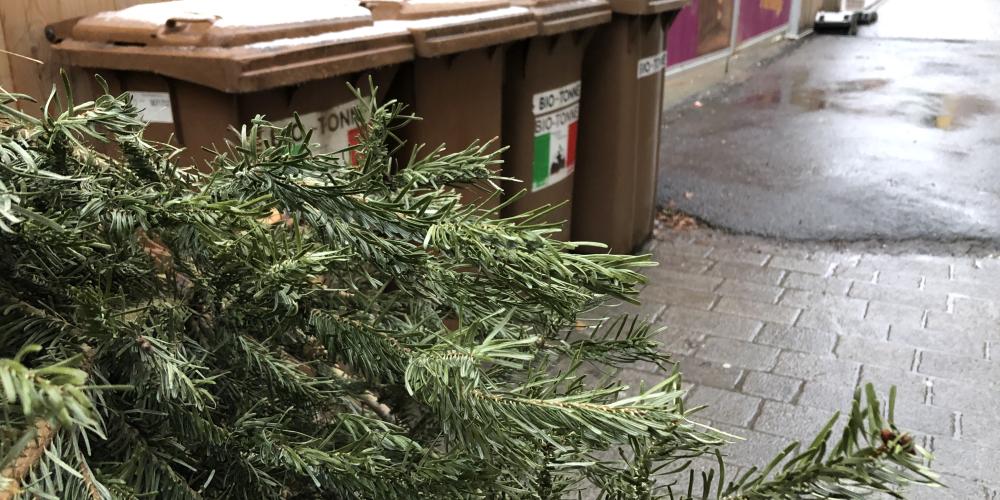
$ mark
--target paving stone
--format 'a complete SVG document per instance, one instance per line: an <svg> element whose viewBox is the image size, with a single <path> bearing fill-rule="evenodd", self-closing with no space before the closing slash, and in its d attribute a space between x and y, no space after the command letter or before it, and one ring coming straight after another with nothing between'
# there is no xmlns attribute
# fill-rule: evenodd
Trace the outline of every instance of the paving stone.
<svg viewBox="0 0 1000 500"><path fill-rule="evenodd" d="M957 439L974 443L978 445L997 450L1000 450L1000 419L988 417L982 414L954 412L960 415L956 417L957 421ZM1000 481L1000 475L998 475L997 480Z"/></svg>
<svg viewBox="0 0 1000 500"><path fill-rule="evenodd" d="M933 376L978 382L984 380L995 381L1000 380L1000 362L943 353L927 351L921 354L917 372Z"/></svg>
<svg viewBox="0 0 1000 500"><path fill-rule="evenodd" d="M989 320L995 320L1000 319L1000 307L996 301L968 297L960 295L956 296L952 295L952 312L957 317L970 317L981 318Z"/></svg>
<svg viewBox="0 0 1000 500"><path fill-rule="evenodd" d="M868 283L855 282L848 294L850 296L864 299L911 306L922 309L945 311L947 307L947 295L939 292L930 292L921 290L879 285Z"/></svg>
<svg viewBox="0 0 1000 500"><path fill-rule="evenodd" d="M964 414L973 414L980 415L992 420L1000 420L1000 390L993 380L994 386L988 382L980 384L971 384L967 382L944 379L933 379L932 396L932 405L960 411Z"/></svg>
<svg viewBox="0 0 1000 500"><path fill-rule="evenodd" d="M837 335L825 331L770 323L766 323L763 328L754 338L755 343L780 347L784 349L807 352L820 355L830 355L836 342Z"/></svg>
<svg viewBox="0 0 1000 500"><path fill-rule="evenodd" d="M831 411L846 411L850 409L855 390L855 386L852 381L845 381L839 382L830 382L826 383L813 381L805 381L798 399L794 402L799 405Z"/></svg>
<svg viewBox="0 0 1000 500"><path fill-rule="evenodd" d="M712 247L698 244L685 243L674 240L675 241L659 241L657 245L652 251L654 258L659 261L672 256L685 256L693 258L705 258L713 249Z"/></svg>
<svg viewBox="0 0 1000 500"><path fill-rule="evenodd" d="M886 339L889 329L889 323L872 320L866 321L847 316L837 311L818 309L805 309L798 319L795 326L827 331L839 335L853 335L876 339Z"/></svg>
<svg viewBox="0 0 1000 500"><path fill-rule="evenodd" d="M920 328L914 328L899 326L890 326L889 342L906 345L925 350L934 350L969 357L983 357L985 350L985 337L974 332L951 333Z"/></svg>
<svg viewBox="0 0 1000 500"><path fill-rule="evenodd" d="M766 264L770 267L822 276L829 274L833 269L835 264L826 261L806 260L783 256L775 256Z"/></svg>
<svg viewBox="0 0 1000 500"><path fill-rule="evenodd" d="M793 405L785 403L765 400L759 415L755 421L753 429L775 435L787 437L805 442L811 441L829 420L833 416L833 412L822 409Z"/></svg>
<svg viewBox="0 0 1000 500"><path fill-rule="evenodd" d="M916 434L932 435L949 438L953 437L955 430L953 424L955 412L948 409L897 399L895 410L895 421L900 428Z"/></svg>
<svg viewBox="0 0 1000 500"><path fill-rule="evenodd" d="M780 287L755 283L732 279L725 279L722 283L714 292L719 295L747 299L770 304L776 303L784 290Z"/></svg>
<svg viewBox="0 0 1000 500"><path fill-rule="evenodd" d="M894 344L887 341L874 340L853 336L844 336L839 338L837 345L834 351L838 358L859 362L868 365L874 365L901 370L906 370L912 367L916 350L911 347Z"/></svg>
<svg viewBox="0 0 1000 500"><path fill-rule="evenodd" d="M877 276L876 283L881 286L896 287L911 290L916 290L920 289L925 280L924 276L915 275L908 273L899 273L888 271L880 271Z"/></svg>
<svg viewBox="0 0 1000 500"><path fill-rule="evenodd" d="M660 344L660 350L676 356L690 356L701 347L705 336L703 332L692 331L683 329L670 327L658 322L654 327L663 329L654 337Z"/></svg>
<svg viewBox="0 0 1000 500"><path fill-rule="evenodd" d="M708 336L694 357L723 364L727 363L733 366L762 370L768 370L774 366L780 351L776 348L723 337L714 337Z"/></svg>
<svg viewBox="0 0 1000 500"><path fill-rule="evenodd" d="M728 297L722 297L716 304L713 310L719 312L777 323L792 325L802 310L796 308L762 303Z"/></svg>
<svg viewBox="0 0 1000 500"><path fill-rule="evenodd" d="M780 299L779 304L799 308L820 309L832 313L852 318L863 319L868 306L867 300L846 297L841 295L834 295L822 293L797 290L788 290Z"/></svg>
<svg viewBox="0 0 1000 500"><path fill-rule="evenodd" d="M709 254L709 258L717 261L747 264L755 266L762 266L771 258L770 254L766 252L742 249L722 248L716 248Z"/></svg>
<svg viewBox="0 0 1000 500"><path fill-rule="evenodd" d="M666 255L658 259L659 266L644 269L644 274L650 276L661 270L676 271L695 274L702 273L714 264L714 261L708 259L686 255Z"/></svg>
<svg viewBox="0 0 1000 500"><path fill-rule="evenodd" d="M722 363L718 363L693 357L678 356L674 358L679 366L683 380L702 386L707 386L724 389L735 389L742 374L742 369L731 365L726 366Z"/></svg>
<svg viewBox="0 0 1000 500"><path fill-rule="evenodd" d="M689 480L688 471L694 471L694 481L692 493L696 498L700 498L703 487L702 473L708 474L713 471L712 491L714 494L719 475L718 464L713 454L710 458L692 458L689 468L681 473L653 479L658 485L663 487L658 491L654 492L653 498L671 498L667 492L666 485L669 484L675 498L679 498L681 493L686 494ZM746 472L747 467L738 465L731 461L725 460L725 483L740 477Z"/></svg>
<svg viewBox="0 0 1000 500"><path fill-rule="evenodd" d="M818 292L822 292L835 295L845 295L851 286L852 281L834 277L825 277L797 272L789 272L785 277L781 284L786 288Z"/></svg>
<svg viewBox="0 0 1000 500"><path fill-rule="evenodd" d="M972 258L956 258L952 264L952 279L959 280L987 281L996 279L1000 273L1000 260L996 257L976 257Z"/></svg>
<svg viewBox="0 0 1000 500"><path fill-rule="evenodd" d="M656 384L661 382L669 376L669 372L663 371L657 373L639 369L635 367L622 369L616 378L628 387L618 394L620 398L635 397Z"/></svg>
<svg viewBox="0 0 1000 500"><path fill-rule="evenodd" d="M785 402L789 402L796 396L803 381L798 379L767 373L752 371L748 371L744 376L741 386L742 392L767 399Z"/></svg>
<svg viewBox="0 0 1000 500"><path fill-rule="evenodd" d="M834 270L834 276L839 278L864 282L874 282L878 271L876 268L867 265L863 266L859 264L858 266L850 267L839 267Z"/></svg>
<svg viewBox="0 0 1000 500"><path fill-rule="evenodd" d="M644 301L639 305L623 302L611 302L582 315L583 318L595 320L602 319L612 320L624 316L637 316L641 321L653 322L659 317L666 308L664 304L648 301Z"/></svg>
<svg viewBox="0 0 1000 500"><path fill-rule="evenodd" d="M824 248L811 251L808 258L812 260L817 260L826 261L834 263L839 267L855 267L860 261L862 255L854 251L844 250L837 250Z"/></svg>
<svg viewBox="0 0 1000 500"><path fill-rule="evenodd" d="M746 264L727 262L720 262L705 272L708 275L736 279L769 285L778 285L786 271L778 269L768 268Z"/></svg>
<svg viewBox="0 0 1000 500"><path fill-rule="evenodd" d="M902 274L906 273L929 278L946 279L951 276L951 268L952 258L923 255L875 255L870 254L862 256L859 265L871 265L882 271L887 271Z"/></svg>
<svg viewBox="0 0 1000 500"><path fill-rule="evenodd" d="M746 427L755 415L762 400L758 398L741 394L737 392L724 390L712 387L699 385L688 395L686 401L688 405L693 406L707 405L707 407L695 413L696 419L704 419L721 422L733 425Z"/></svg>
<svg viewBox="0 0 1000 500"><path fill-rule="evenodd" d="M997 450L979 446L968 442L945 438L935 438L933 448L934 460L931 468L937 472L948 473L961 477L973 479L978 478L990 478L997 479Z"/></svg>
<svg viewBox="0 0 1000 500"><path fill-rule="evenodd" d="M991 300L997 300L1000 296L1000 290L997 290L996 281L975 281L936 279L927 278L924 282L924 289L933 292L959 294L972 297Z"/></svg>
<svg viewBox="0 0 1000 500"><path fill-rule="evenodd" d="M787 437L774 435L721 423L712 422L713 427L744 439L724 445L721 450L724 455L724 461L727 465L734 464L746 468L755 467L759 469L767 465L771 459L783 450L795 440Z"/></svg>
<svg viewBox="0 0 1000 500"><path fill-rule="evenodd" d="M778 361L773 371L776 374L827 383L845 383L852 384L856 381L860 367L859 363L832 358L824 358L809 354L791 351L782 351L779 355Z"/></svg>
<svg viewBox="0 0 1000 500"><path fill-rule="evenodd" d="M934 385L938 382L929 377L907 370L898 370L865 364L862 368L860 378L861 384L872 383L877 390L887 392L894 385L897 389L897 400L923 404L927 399L927 392L935 390Z"/></svg>
<svg viewBox="0 0 1000 500"><path fill-rule="evenodd" d="M967 316L958 316L949 313L936 311L928 311L925 328L932 330L937 330L947 332L952 332L961 334L970 332L983 335L990 339L1000 339L1000 322L988 318Z"/></svg>
<svg viewBox="0 0 1000 500"><path fill-rule="evenodd" d="M984 482L972 480L950 474L942 474L939 481L946 486L942 488L935 488L918 485L912 485L906 488L904 495L907 500L1000 500L1000 486L988 484Z"/></svg>
<svg viewBox="0 0 1000 500"><path fill-rule="evenodd" d="M697 309L709 309L714 304L716 297L713 293L701 292L665 285L658 282L653 282L642 290L640 297L640 301L675 306L684 306Z"/></svg>
<svg viewBox="0 0 1000 500"><path fill-rule="evenodd" d="M670 307L662 317L662 322L672 327L702 332L715 335L746 340L750 340L764 324L759 321L713 311L703 311L681 307Z"/></svg>
<svg viewBox="0 0 1000 500"><path fill-rule="evenodd" d="M671 287L703 292L710 292L716 288L723 280L719 277L680 272L667 269L653 268L648 271L651 282L661 287Z"/></svg>
<svg viewBox="0 0 1000 500"><path fill-rule="evenodd" d="M923 320L925 312L922 308L892 303L875 301L871 301L866 314L865 319L878 324L889 324L915 328L923 326Z"/></svg>

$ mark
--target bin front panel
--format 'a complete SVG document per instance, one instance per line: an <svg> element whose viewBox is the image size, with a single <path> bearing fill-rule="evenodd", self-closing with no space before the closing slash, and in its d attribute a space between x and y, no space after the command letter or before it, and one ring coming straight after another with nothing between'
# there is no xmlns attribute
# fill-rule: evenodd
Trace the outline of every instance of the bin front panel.
<svg viewBox="0 0 1000 500"><path fill-rule="evenodd" d="M408 159L413 148L425 144L424 153L443 144L450 152L460 151L474 142L484 143L493 139L490 149L494 151L500 148L504 51L500 46L468 51L449 56L430 58L420 58L402 68L391 93L393 97L408 105L408 111L422 118L401 129L399 135L408 143L399 156L402 162ZM493 191L484 184L481 189L463 188L463 199L467 202L482 201Z"/></svg>
<svg viewBox="0 0 1000 500"><path fill-rule="evenodd" d="M583 71L583 90L580 115L587 118L580 123L574 184L572 235L575 240L603 242L614 251L626 252L630 250L633 231L633 202L637 159L635 141L638 132L636 114L640 102L638 88L639 67L650 60L642 61L640 28L641 17L615 15L610 23L598 29L585 56Z"/></svg>
<svg viewBox="0 0 1000 500"><path fill-rule="evenodd" d="M568 33L551 37L535 38L515 45L509 52L504 96L503 135L506 144L510 148L505 155L504 171L506 175L520 179L522 183L506 182L503 187L509 196L525 189L528 194L506 208L504 215L518 214L546 205L564 204L542 219L548 222L565 222L562 231L552 236L564 240L569 238L574 176L576 165L581 96L584 91L581 77L583 52L588 38L579 33Z"/></svg>
<svg viewBox="0 0 1000 500"><path fill-rule="evenodd" d="M666 14L659 16L650 16L640 19L641 55L644 61L654 57L654 64L638 78L639 105L636 111L637 126L636 145L637 164L635 181L633 227L631 247L635 247L647 239L653 228L656 186L659 162L660 126L662 113L663 75L666 62L666 54L664 50L664 19L673 15Z"/></svg>

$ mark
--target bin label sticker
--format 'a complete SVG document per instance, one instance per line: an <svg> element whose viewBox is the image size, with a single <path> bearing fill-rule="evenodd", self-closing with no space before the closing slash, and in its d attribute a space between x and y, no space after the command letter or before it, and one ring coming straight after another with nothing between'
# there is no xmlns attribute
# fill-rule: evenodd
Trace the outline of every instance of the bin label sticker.
<svg viewBox="0 0 1000 500"><path fill-rule="evenodd" d="M666 65L667 55L666 51L639 60L637 70L637 78L641 79L648 76L654 75L665 70Z"/></svg>
<svg viewBox="0 0 1000 500"><path fill-rule="evenodd" d="M538 191L554 184L568 177L574 171L575 163L581 82L533 95L533 107L535 122L532 192Z"/></svg>
<svg viewBox="0 0 1000 500"><path fill-rule="evenodd" d="M552 90L536 94L533 98L533 112L535 116L546 114L551 112L579 102L580 98L582 85L580 80L571 84Z"/></svg>
<svg viewBox="0 0 1000 500"><path fill-rule="evenodd" d="M314 146L318 144L317 152L330 153L340 151L360 144L360 129L355 110L360 103L357 99L322 111L299 114L299 118L305 130L296 128L291 131L294 139L301 140L308 129L312 131L311 142ZM292 117L280 120L274 120L274 124L280 128L294 122ZM358 164L358 152L353 149L350 153L349 163ZM343 160L348 161L347 151Z"/></svg>
<svg viewBox="0 0 1000 500"><path fill-rule="evenodd" d="M139 118L148 123L173 123L172 107L169 92L135 91L130 91L133 105L139 110Z"/></svg>

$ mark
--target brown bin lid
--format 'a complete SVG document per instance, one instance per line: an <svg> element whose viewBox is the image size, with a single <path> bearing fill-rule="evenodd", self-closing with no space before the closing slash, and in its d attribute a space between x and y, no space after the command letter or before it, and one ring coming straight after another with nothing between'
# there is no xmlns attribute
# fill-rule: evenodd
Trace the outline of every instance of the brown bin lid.
<svg viewBox="0 0 1000 500"><path fill-rule="evenodd" d="M536 17L539 23L539 35L552 35L585 28L609 22L611 18L611 10L608 0L513 0L513 4L529 8Z"/></svg>
<svg viewBox="0 0 1000 500"><path fill-rule="evenodd" d="M409 30L413 37L416 53L424 57L433 57L501 44L533 36L538 33L537 23L528 9L512 6L510 0L364 0L362 4L371 9L378 22L398 24Z"/></svg>
<svg viewBox="0 0 1000 500"><path fill-rule="evenodd" d="M671 11L678 10L690 3L690 0L610 0L612 10L616 13L632 15L641 15L656 14Z"/></svg>
<svg viewBox="0 0 1000 500"><path fill-rule="evenodd" d="M358 0L282 0L278 2L255 2L244 0L181 0L139 5L118 11L104 12L80 19L69 29L67 37L55 36L53 49L75 66L152 72L229 92L245 92L304 82L405 61L413 58L412 39L406 29L374 22L370 12L359 5Z"/></svg>

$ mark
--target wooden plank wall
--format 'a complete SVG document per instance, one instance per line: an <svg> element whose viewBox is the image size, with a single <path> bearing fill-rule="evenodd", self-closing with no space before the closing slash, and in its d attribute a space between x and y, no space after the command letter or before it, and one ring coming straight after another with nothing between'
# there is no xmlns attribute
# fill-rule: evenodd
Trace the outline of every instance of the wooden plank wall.
<svg viewBox="0 0 1000 500"><path fill-rule="evenodd" d="M5 89L27 94L43 101L59 78L59 65L52 60L49 44L44 35L44 27L54 22L104 11L124 8L134 4L147 3L156 0L2 0L0 8L0 49L11 53L0 52L0 83ZM74 83L75 93L82 94L93 92L93 78L79 71L71 72ZM26 106L26 111L36 112L35 106ZM27 58L39 60L41 64ZM19 54L27 57L19 57L13 54Z"/></svg>

